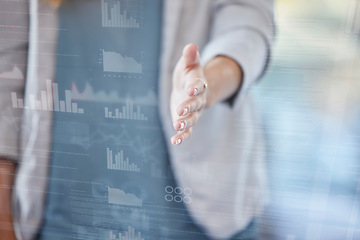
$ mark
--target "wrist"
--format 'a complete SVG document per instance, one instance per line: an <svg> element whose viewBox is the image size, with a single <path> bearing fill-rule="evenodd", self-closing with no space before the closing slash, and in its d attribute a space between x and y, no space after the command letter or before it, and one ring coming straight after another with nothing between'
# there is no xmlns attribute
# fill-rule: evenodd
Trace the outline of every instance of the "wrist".
<svg viewBox="0 0 360 240"><path fill-rule="evenodd" d="M208 87L206 91L206 97L207 99L206 108L210 107L214 104L218 102L225 101L233 96L239 89L241 85L242 79L242 70L236 61L228 57L224 56L217 56L207 63L204 69L204 74L208 84Z"/></svg>

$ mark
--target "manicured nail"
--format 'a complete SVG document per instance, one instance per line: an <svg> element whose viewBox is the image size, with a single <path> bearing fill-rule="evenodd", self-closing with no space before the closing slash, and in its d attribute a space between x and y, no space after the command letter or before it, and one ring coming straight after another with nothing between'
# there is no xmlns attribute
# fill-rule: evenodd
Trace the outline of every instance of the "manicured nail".
<svg viewBox="0 0 360 240"><path fill-rule="evenodd" d="M180 127L179 131L181 131L185 129L187 124L187 123L185 120L180 123Z"/></svg>
<svg viewBox="0 0 360 240"><path fill-rule="evenodd" d="M180 137L178 140L177 138L176 145L177 145L181 144L182 140Z"/></svg>
<svg viewBox="0 0 360 240"><path fill-rule="evenodd" d="M194 96L198 94L199 91L197 85L194 89L194 95L193 93Z"/></svg>
<svg viewBox="0 0 360 240"><path fill-rule="evenodd" d="M183 111L182 116L186 116L187 115L189 111L189 107L185 107Z"/></svg>

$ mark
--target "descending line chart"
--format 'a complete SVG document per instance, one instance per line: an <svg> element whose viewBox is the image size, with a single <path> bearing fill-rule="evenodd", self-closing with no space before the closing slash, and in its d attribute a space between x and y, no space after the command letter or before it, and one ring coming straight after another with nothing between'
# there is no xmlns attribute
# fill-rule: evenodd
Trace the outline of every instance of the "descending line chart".
<svg viewBox="0 0 360 240"><path fill-rule="evenodd" d="M132 73L141 74L142 72L143 67L141 62L138 62L135 58L120 54L120 53L110 51L106 51L103 49L101 49L102 58L103 70L105 72L126 73Z"/></svg>
<svg viewBox="0 0 360 240"><path fill-rule="evenodd" d="M135 207L142 207L142 200L133 194L127 193L120 189L108 187L108 203L115 204L130 206Z"/></svg>

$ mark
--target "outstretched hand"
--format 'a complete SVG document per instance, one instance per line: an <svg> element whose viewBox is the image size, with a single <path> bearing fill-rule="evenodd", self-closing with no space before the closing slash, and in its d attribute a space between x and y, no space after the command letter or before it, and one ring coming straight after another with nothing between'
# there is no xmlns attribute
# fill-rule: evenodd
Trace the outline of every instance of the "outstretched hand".
<svg viewBox="0 0 360 240"><path fill-rule="evenodd" d="M178 145L190 137L192 132L192 128L201 116L207 100L207 81L205 77L203 69L200 63L200 57L197 46L194 44L189 44L184 47L182 55L175 68L173 76L173 84L170 107L174 129L179 132L170 139L173 145Z"/></svg>

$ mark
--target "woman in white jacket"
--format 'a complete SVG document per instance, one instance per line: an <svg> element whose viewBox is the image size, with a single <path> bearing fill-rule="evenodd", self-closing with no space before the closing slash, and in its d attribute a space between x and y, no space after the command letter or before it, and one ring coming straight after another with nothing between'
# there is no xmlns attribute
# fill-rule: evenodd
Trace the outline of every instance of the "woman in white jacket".
<svg viewBox="0 0 360 240"><path fill-rule="evenodd" d="M213 238L222 239L241 237L246 240L246 230L252 227L254 218L259 214L266 201L266 186L264 166L263 140L259 132L254 109L249 92L251 85L260 78L267 64L273 27L272 2L263 0L253 1L215 1L176 1L164 0L162 13L161 60L159 67L158 100L160 120L166 141L164 146L168 151L172 174L176 180L173 186L166 185L162 194L183 199L190 194L191 198L182 202L189 216L186 220L191 228L193 239ZM47 79L56 79L56 66L60 55L56 55L62 28L58 29L58 19L64 18L58 9L44 2L30 1L30 19L26 15L12 19L18 25L26 27L29 19L29 38L14 42L9 41L1 51L0 57L7 61L3 72L8 72L16 65L26 76L26 80L14 82L7 79L1 81L1 91L6 93L1 95L2 108L9 118L22 117L22 132L14 132L14 127L9 127L9 121L1 120L0 126L4 133L1 137L0 152L4 159L18 160L13 199L14 218L16 235L20 239L31 239L40 232L39 238L45 239L41 234L44 227L44 218L49 217L43 209L52 199L45 192L48 186L49 166L52 154L53 130L53 114L61 114L49 109L40 111L34 107L22 108L14 107L10 92L16 92L18 99L24 92L25 105L31 102L30 95L41 100L41 94L47 87ZM175 235L161 232L151 233L146 239L165 237L172 238L191 239L181 233L182 226ZM12 57L10 53L15 49L24 53L23 58L27 59L28 64L23 65L19 57ZM60 8L65 8L82 1L67 1ZM12 162L6 162L5 166L13 171ZM29 3L21 3L25 14ZM11 174L3 177L11 183ZM98 233L87 238L95 238L102 235ZM129 228L129 232L138 230L140 228ZM141 199L141 194L133 194ZM255 238L251 233L248 239ZM117 229L119 233L125 231ZM111 187L107 184L109 192Z"/></svg>

